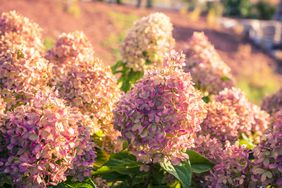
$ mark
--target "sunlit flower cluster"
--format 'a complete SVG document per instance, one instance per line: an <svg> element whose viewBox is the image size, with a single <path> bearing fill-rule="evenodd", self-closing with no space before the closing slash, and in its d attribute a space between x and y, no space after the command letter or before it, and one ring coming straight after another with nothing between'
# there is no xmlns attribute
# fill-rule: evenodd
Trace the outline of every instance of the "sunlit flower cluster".
<svg viewBox="0 0 282 188"><path fill-rule="evenodd" d="M262 110L257 106L249 102L244 94L240 89L232 88L230 89L226 89L220 92L216 97L216 101L229 108L229 112L231 113L235 112L237 116L238 120L238 126L239 124L238 130L240 133L244 133L249 136L253 134L254 133L257 135L262 135L265 130L267 129L269 122L269 116L266 112Z"/></svg>
<svg viewBox="0 0 282 188"><path fill-rule="evenodd" d="M264 136L264 138L258 146L254 150L254 162L255 164L252 170L252 180L258 184L256 185L261 185L264 187L270 186L277 187L281 187L282 185L282 128L282 111L278 111L274 116L272 126L268 130Z"/></svg>
<svg viewBox="0 0 282 188"><path fill-rule="evenodd" d="M174 45L174 40L172 36L172 32L173 28L169 18L165 14L159 13L153 13L146 17L144 17L137 21L134 25L129 31L123 43L121 48L121 52L123 59L127 65L135 71L144 71L146 65L162 63L163 59L163 55L171 49Z"/></svg>
<svg viewBox="0 0 282 188"><path fill-rule="evenodd" d="M98 127L92 127L88 124L83 124L85 121L85 116L83 116L76 110L65 106L63 101L59 99L52 93L43 93L39 92L29 104L20 106L8 113L5 122L0 128L1 135L3 138L5 148L1 148L4 152L4 158L2 152L0 166L3 173L12 177L14 184L20 187L32 187L36 186L45 187L48 185L55 185L62 181L66 180L67 171L72 168L85 166L86 171L85 175L80 169L78 176L88 175L87 168L91 167L90 162L93 163L96 156L92 147L84 150L86 146L93 146L85 130L98 129ZM79 160L82 153L86 154L87 160ZM84 127L82 133L80 127Z"/></svg>
<svg viewBox="0 0 282 188"><path fill-rule="evenodd" d="M120 92L115 79L112 75L109 67L103 65L98 58L94 58L92 48L82 33L63 34L58 41L56 47L50 51L49 55L51 55L50 61L54 63L54 73L59 70L59 75L55 79L54 85L59 94L59 96L66 100L69 105L80 108L79 109L83 112L98 120L98 121L102 128L105 137L104 141L105 141L104 145L105 149L114 150L118 150L121 145L117 139L120 133L113 128L112 121L113 116L112 111L114 105L120 97ZM55 58L59 56L59 60ZM78 39L75 37L78 35Z"/></svg>
<svg viewBox="0 0 282 188"><path fill-rule="evenodd" d="M92 62L94 59L94 52L93 48L91 44L84 33L83 32L75 31L77 32L65 33L61 34L58 38L54 47L47 53L46 57L50 62L54 63L57 67L70 66L76 64L87 63Z"/></svg>
<svg viewBox="0 0 282 188"><path fill-rule="evenodd" d="M221 142L224 143L227 141L234 143L239 137L240 119L240 117L232 106L228 106L223 104L219 102L214 101L208 104L208 111L207 116L201 125L201 134L204 135L210 135L211 138L215 138Z"/></svg>
<svg viewBox="0 0 282 188"><path fill-rule="evenodd" d="M209 93L216 94L225 88L231 88L234 84L233 78L231 74L231 69L222 60L212 44L208 40L208 38L203 34L205 33L195 32L189 42L186 52L186 64L184 70L191 73L193 80L198 87L209 92Z"/></svg>
<svg viewBox="0 0 282 188"><path fill-rule="evenodd" d="M282 87L279 91L272 95L264 98L262 105L262 109L266 111L271 114L279 111L282 110Z"/></svg>
<svg viewBox="0 0 282 188"><path fill-rule="evenodd" d="M45 59L41 57L39 53L32 48L26 48L24 47L20 49L16 48L12 48L7 52L0 55L0 87L11 90L20 91L24 90L25 91L31 91L36 90L42 86L44 86L47 84L50 77L50 67L48 63Z"/></svg>
<svg viewBox="0 0 282 188"><path fill-rule="evenodd" d="M200 124L205 116L206 112L200 93L194 87L190 75L180 70L176 70L165 68L163 70L157 71L149 71L141 80L137 82L133 89L126 93L118 103L117 107L114 111L114 123L116 128L121 131L122 137L128 141L131 151L136 155L137 159L146 163L159 162L165 158L170 159L173 163L177 163L182 160L188 157L182 151L193 146L195 133L200 130Z"/></svg>
<svg viewBox="0 0 282 188"><path fill-rule="evenodd" d="M247 185L249 184L248 175L250 164L249 157L249 153L247 149L234 145L230 145L232 146L227 146L225 150L220 154L222 155L217 156L217 163L205 178L204 182L205 186L204 187L212 188L233 187L242 187L240 188L248 187Z"/></svg>
<svg viewBox="0 0 282 188"><path fill-rule="evenodd" d="M9 12L5 12L1 14L0 21L0 50L3 52L9 50L10 47L15 46L22 47L22 46L35 48L36 50L41 51L43 50L43 45L41 40L42 34L42 30L36 23L32 22L27 18L22 16L15 11L11 11Z"/></svg>

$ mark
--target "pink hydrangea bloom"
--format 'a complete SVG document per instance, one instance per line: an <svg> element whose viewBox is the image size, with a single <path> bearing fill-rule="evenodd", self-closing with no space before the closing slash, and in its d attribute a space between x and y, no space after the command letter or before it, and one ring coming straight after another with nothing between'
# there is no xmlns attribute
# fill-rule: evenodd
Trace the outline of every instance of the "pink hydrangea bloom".
<svg viewBox="0 0 282 188"><path fill-rule="evenodd" d="M197 136L195 140L195 145L192 149L204 156L210 160L216 163L220 162L220 156L221 156L223 152L225 147L225 143L223 144L222 142L215 138L213 138L209 135L197 135Z"/></svg>
<svg viewBox="0 0 282 188"><path fill-rule="evenodd" d="M66 100L68 105L79 108L82 112L87 114L95 119L97 118L103 132L103 148L110 151L116 151L120 150L122 145L118 138L121 134L114 129L112 122L113 115L112 111L120 96L120 91L117 85L116 80L112 74L110 68L104 65L98 58L94 57L94 52L91 45L84 34L80 32L73 32L75 33L63 34L61 35L58 40L55 47L48 53L47 57L52 63L54 65L53 70L55 77L53 84L60 97Z"/></svg>
<svg viewBox="0 0 282 188"><path fill-rule="evenodd" d="M32 47L39 51L43 51L43 44L41 39L42 37L42 29L35 23L31 21L27 18L19 14L15 11L11 11L9 12L5 12L1 14L0 19L0 49L2 52L8 50L12 46L23 46Z"/></svg>
<svg viewBox="0 0 282 188"><path fill-rule="evenodd" d="M80 173L83 165L86 173L78 174L70 173L75 176L89 175L87 172L96 157L91 139L88 133L91 125L85 123L86 117L80 114L78 110L65 106L64 102L51 93L45 93L39 92L29 104L20 106L8 113L4 123L0 128L1 135L4 141L4 153L6 157L2 158L0 168L2 173L9 175L13 180L13 184L20 187L29 187L34 186L41 187L45 187L49 185L55 185L65 180L69 169L77 169ZM83 160L80 159L82 156Z"/></svg>
<svg viewBox="0 0 282 188"><path fill-rule="evenodd" d="M51 74L51 68L46 60L40 56L39 52L37 52L34 48L30 48L24 47L20 48L14 47L16 48L10 48L9 52L0 54L0 87L11 90L20 91L24 90L25 91L31 91L38 90L41 86L45 86L49 81Z"/></svg>
<svg viewBox="0 0 282 188"><path fill-rule="evenodd" d="M212 138L215 138L224 144L227 141L234 143L240 136L239 132L240 124L240 116L232 106L228 106L216 101L214 101L208 104L208 111L207 116L201 125L201 135L208 135Z"/></svg>
<svg viewBox="0 0 282 188"><path fill-rule="evenodd" d="M120 130L123 138L128 141L129 147L138 160L148 163L160 162L165 158L176 164L180 161L186 159L188 156L182 153L188 148L191 148L194 144L194 140L195 132L200 131L200 124L203 120L206 114L205 105L199 92L193 86L190 75L178 69L164 68L163 70L155 71L149 71L141 80L137 82L133 89L124 95L118 103L114 113L114 124L117 129Z"/></svg>
<svg viewBox="0 0 282 188"><path fill-rule="evenodd" d="M57 66L59 67L66 66L70 66L74 64L78 64L91 62L94 61L94 51L92 46L85 34L83 32L75 31L77 32L65 33L61 34L56 42L55 46L50 50L48 52L46 56L46 58Z"/></svg>
<svg viewBox="0 0 282 188"><path fill-rule="evenodd" d="M209 173L209 174L204 177L204 187L212 188L235 187L243 188L248 187L249 181L248 176L250 164L250 162L248 158L249 157L249 153L247 149L234 145L229 146L227 145L223 152L219 156L218 155L216 160L218 161L217 163Z"/></svg>
<svg viewBox="0 0 282 188"><path fill-rule="evenodd" d="M266 97L263 99L262 108L264 110L271 114L279 111L282 110L282 88L274 94L270 96Z"/></svg>
<svg viewBox="0 0 282 188"><path fill-rule="evenodd" d="M233 88L227 89L226 87L226 89L222 91L217 95L215 100L230 109L229 111L235 112L239 121L238 124L239 125L238 130L240 133L244 133L249 136L250 136L255 133L257 135L262 135L265 130L267 129L269 122L269 114L262 110L257 106L249 102L244 94L240 89Z"/></svg>
<svg viewBox="0 0 282 188"><path fill-rule="evenodd" d="M273 120L271 128L269 128L260 144L254 149L254 166L252 170L252 179L257 185L265 187L269 185L275 187L281 187L282 185L282 128L282 111L278 111L273 117Z"/></svg>
<svg viewBox="0 0 282 188"><path fill-rule="evenodd" d="M191 73L193 80L199 88L207 91L212 94L216 94L225 88L229 88L234 85L233 76L231 75L231 71L230 67L223 62L219 55L216 51L213 45L209 42L207 37L203 33L199 32L194 32L194 33L188 44L186 51L186 64L184 70Z"/></svg>

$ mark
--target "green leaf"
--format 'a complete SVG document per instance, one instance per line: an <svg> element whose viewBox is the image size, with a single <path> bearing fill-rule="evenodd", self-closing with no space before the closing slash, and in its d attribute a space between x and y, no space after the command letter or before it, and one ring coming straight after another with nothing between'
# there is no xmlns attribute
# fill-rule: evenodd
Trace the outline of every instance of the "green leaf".
<svg viewBox="0 0 282 188"><path fill-rule="evenodd" d="M125 68L122 68L126 65L125 64L124 62L120 60L121 61L117 61L117 63L112 66L111 67L112 73L115 74L120 73L120 71L121 71Z"/></svg>
<svg viewBox="0 0 282 188"><path fill-rule="evenodd" d="M206 96L202 97L202 99L205 103L209 103L210 101L210 100L209 96Z"/></svg>
<svg viewBox="0 0 282 188"><path fill-rule="evenodd" d="M139 171L140 165L136 160L135 156L132 155L126 152L119 152L121 153L112 154L112 155L108 161L102 167L92 173L94 174L92 175L96 175L109 173L116 172L120 174L125 175L133 176L136 174L140 173Z"/></svg>
<svg viewBox="0 0 282 188"><path fill-rule="evenodd" d="M240 140L239 141L239 145L241 145L242 146L243 145L247 147L245 148L252 150L255 146L255 145L252 141L246 134L242 133L241 136Z"/></svg>
<svg viewBox="0 0 282 188"><path fill-rule="evenodd" d="M206 172L213 168L214 164L214 163L200 154L192 150L188 150L185 152L189 155L189 159L191 164L192 171L196 173L201 173Z"/></svg>
<svg viewBox="0 0 282 188"><path fill-rule="evenodd" d="M221 79L223 81L229 81L230 79L230 78L226 76L222 76Z"/></svg>
<svg viewBox="0 0 282 188"><path fill-rule="evenodd" d="M109 154L104 151L100 149L97 149L96 152L97 156L94 164L94 167L98 168L100 167L108 161L110 157Z"/></svg>
<svg viewBox="0 0 282 188"><path fill-rule="evenodd" d="M171 174L176 178L179 180L182 185L183 188L189 188L191 183L192 173L192 171L191 166L189 160L184 162L183 162L176 166L173 166L171 162L169 161L167 161L160 163L161 167L166 171Z"/></svg>

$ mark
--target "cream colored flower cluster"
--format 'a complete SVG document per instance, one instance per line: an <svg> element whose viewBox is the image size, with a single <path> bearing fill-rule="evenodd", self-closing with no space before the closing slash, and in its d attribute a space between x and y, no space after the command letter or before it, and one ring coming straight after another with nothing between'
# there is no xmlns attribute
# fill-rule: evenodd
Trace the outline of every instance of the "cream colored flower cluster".
<svg viewBox="0 0 282 188"><path fill-rule="evenodd" d="M163 55L167 52L174 47L174 40L172 36L172 32L173 28L169 18L165 14L161 13L153 13L146 17L144 17L137 21L134 25L129 31L122 45L121 50L122 57L128 67L132 68L135 71L144 71L147 65L153 64L157 64L163 61Z"/></svg>

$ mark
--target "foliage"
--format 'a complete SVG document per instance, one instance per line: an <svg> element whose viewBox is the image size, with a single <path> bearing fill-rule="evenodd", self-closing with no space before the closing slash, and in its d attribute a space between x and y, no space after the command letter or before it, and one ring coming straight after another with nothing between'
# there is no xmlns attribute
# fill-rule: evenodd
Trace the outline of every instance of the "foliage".
<svg viewBox="0 0 282 188"><path fill-rule="evenodd" d="M191 159L183 162L177 165L173 165L170 161L166 161L159 164L143 164L137 161L136 160L135 156L131 154L126 151L111 155L111 158L100 168L93 172L93 175L98 175L102 177L108 181L111 187L152 187L169 187L166 181L169 173L175 177L175 178L172 182L171 186L176 186L178 182L182 184L183 188L187 188L191 185L192 172L199 173L207 172L209 170L213 167L213 163L199 154L191 150L186 152ZM141 169L147 169L145 171Z"/></svg>
<svg viewBox="0 0 282 188"><path fill-rule="evenodd" d="M262 19L268 20L272 18L275 12L276 8L276 7L265 0L259 0L258 2L254 3L253 3L249 0L222 0L223 4L225 8L224 13L227 16L243 18L247 18Z"/></svg>
<svg viewBox="0 0 282 188"><path fill-rule="evenodd" d="M222 2L225 8L224 10L225 10L224 14L228 16L235 17L246 17L248 16L250 12L251 4L250 0L222 0Z"/></svg>
<svg viewBox="0 0 282 188"><path fill-rule="evenodd" d="M122 61L118 61L116 64L111 67L113 75L114 74L120 74L120 76L118 80L118 84L119 84L122 91L126 92L130 90L132 86L136 83L136 81L143 77L143 75L144 73L140 71L135 71L132 69L127 67L126 65L127 64Z"/></svg>

